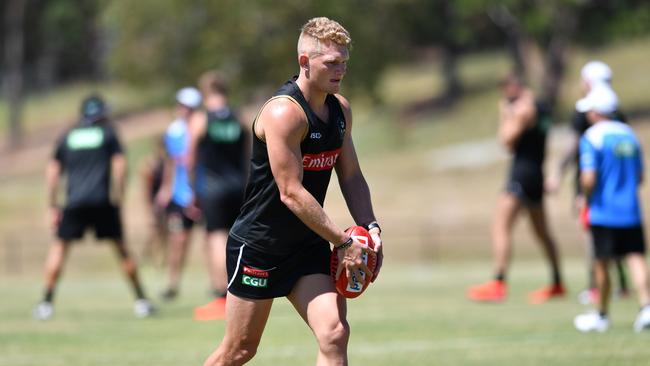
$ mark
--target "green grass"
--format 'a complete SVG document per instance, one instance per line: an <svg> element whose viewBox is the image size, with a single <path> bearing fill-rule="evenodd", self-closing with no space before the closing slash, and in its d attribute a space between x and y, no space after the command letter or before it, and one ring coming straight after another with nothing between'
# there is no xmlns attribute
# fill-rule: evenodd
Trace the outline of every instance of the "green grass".
<svg viewBox="0 0 650 366"><path fill-rule="evenodd" d="M572 318L585 309L575 301L575 293L583 285L584 264L580 259L566 262L571 293L566 299L535 306L526 304L525 294L546 280L546 271L538 260L516 261L512 271L512 286L509 300L502 304L487 305L471 303L464 298L464 289L469 284L486 279L489 269L488 262L465 261L408 265L388 263L382 276L362 297L349 302L349 320L353 331L349 349L351 364L396 365L645 365L650 355L650 334L635 334L630 328L638 307L633 299L614 300L612 314L612 328L605 334L580 334L572 327ZM3 300L0 306L0 365L20 366L25 365L198 365L220 341L224 328L222 322L199 323L191 320L192 307L205 301L205 279L198 265L185 280L182 296L177 303L161 306L157 318L136 320L131 312L131 301L125 284L113 266L105 264L98 270L80 263L81 259L73 255L68 272L60 287L55 318L48 322L38 322L30 319L30 308L37 299L40 286L37 276L6 277L0 284ZM313 364L317 346L310 332L285 299L277 299L257 356L251 365L298 365ZM150 290L160 289L162 274L149 268L143 273ZM84 249L85 261L106 263L105 251Z"/></svg>

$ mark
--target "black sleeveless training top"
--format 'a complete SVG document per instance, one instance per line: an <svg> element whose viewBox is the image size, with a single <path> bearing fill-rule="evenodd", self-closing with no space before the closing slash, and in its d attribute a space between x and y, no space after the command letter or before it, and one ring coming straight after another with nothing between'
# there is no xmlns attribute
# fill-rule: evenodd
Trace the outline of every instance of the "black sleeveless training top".
<svg viewBox="0 0 650 366"><path fill-rule="evenodd" d="M198 143L197 160L197 180L205 184L198 184L197 191L208 186L218 185L224 189L231 187L242 187L245 179L245 173L246 141L241 124L230 108L225 108L207 112L207 124L205 133Z"/></svg>
<svg viewBox="0 0 650 366"><path fill-rule="evenodd" d="M230 232L233 237L242 241L248 246L260 251L277 254L288 254L311 242L324 240L311 230L281 202L279 191L271 171L266 143L256 136L253 129L253 147L249 177L243 205L240 214ZM340 103L334 95L327 95L326 101L329 111L329 118L327 122L323 121L313 112L295 81L295 77L283 85L274 95L273 99L279 97L290 98L302 108L307 118L308 131L301 145L303 172L302 184L322 206L324 202L332 171L340 153L346 128L346 121Z"/></svg>
<svg viewBox="0 0 650 366"><path fill-rule="evenodd" d="M536 119L535 124L524 131L518 140L515 147L513 164L515 167L523 165L542 169L543 164L545 157L545 147L547 134L551 127L552 121L550 114L546 107L540 103L536 103Z"/></svg>

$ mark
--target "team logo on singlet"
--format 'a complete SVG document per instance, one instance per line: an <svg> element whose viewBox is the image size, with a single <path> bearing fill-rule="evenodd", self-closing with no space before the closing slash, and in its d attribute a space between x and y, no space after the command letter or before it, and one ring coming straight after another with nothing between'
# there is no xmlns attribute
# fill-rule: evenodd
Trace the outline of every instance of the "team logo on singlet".
<svg viewBox="0 0 650 366"><path fill-rule="evenodd" d="M103 143L104 137L103 130L98 127L90 127L88 128L83 128L72 130L69 134L66 141L67 145L70 150L93 149L98 148Z"/></svg>
<svg viewBox="0 0 650 366"><path fill-rule="evenodd" d="M342 139L344 136L346 131L346 127L345 120L343 119L339 119L338 121L340 138Z"/></svg>
<svg viewBox="0 0 650 366"><path fill-rule="evenodd" d="M310 171L320 171L332 169L335 165L338 157L340 154L341 148L314 154L303 154L303 170Z"/></svg>
<svg viewBox="0 0 650 366"><path fill-rule="evenodd" d="M238 121L232 120L227 120L225 121L221 121L217 123L213 123L209 124L208 130L208 134L213 141L218 142L222 142L228 143L236 141L239 139L241 132L241 126Z"/></svg>
<svg viewBox="0 0 650 366"><path fill-rule="evenodd" d="M261 288L266 288L268 285L268 279L269 275L268 271L252 268L244 265L243 269L242 284L249 286Z"/></svg>

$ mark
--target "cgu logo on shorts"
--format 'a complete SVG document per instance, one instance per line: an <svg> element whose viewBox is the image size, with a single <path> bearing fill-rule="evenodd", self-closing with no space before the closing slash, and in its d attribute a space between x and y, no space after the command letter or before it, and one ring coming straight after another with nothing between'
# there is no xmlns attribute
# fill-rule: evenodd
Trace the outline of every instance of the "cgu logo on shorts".
<svg viewBox="0 0 650 366"><path fill-rule="evenodd" d="M268 279L269 275L268 271L253 268L245 266L243 268L242 284L254 287L262 288L266 288L268 285Z"/></svg>
<svg viewBox="0 0 650 366"><path fill-rule="evenodd" d="M303 154L303 169L307 171L322 171L332 169L336 163L338 157L340 153L341 148L333 150L312 154Z"/></svg>

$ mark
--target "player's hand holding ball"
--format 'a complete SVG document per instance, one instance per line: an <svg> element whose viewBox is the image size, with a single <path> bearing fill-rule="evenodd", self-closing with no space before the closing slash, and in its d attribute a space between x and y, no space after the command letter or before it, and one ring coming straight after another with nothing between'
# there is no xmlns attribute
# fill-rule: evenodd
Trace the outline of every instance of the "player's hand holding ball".
<svg viewBox="0 0 650 366"><path fill-rule="evenodd" d="M374 277L374 273L377 269L378 257L374 249L375 245L371 236L366 229L360 226L354 226L345 231L350 238L350 240L334 248L331 257L331 272L334 278L336 287L338 292L347 298L353 298L358 296L364 292Z"/></svg>

